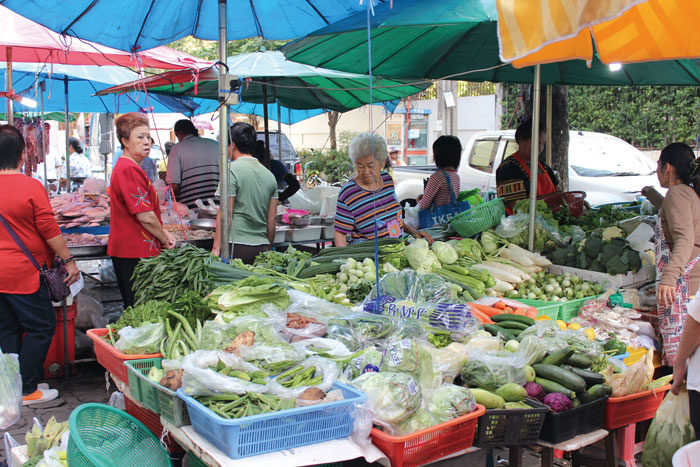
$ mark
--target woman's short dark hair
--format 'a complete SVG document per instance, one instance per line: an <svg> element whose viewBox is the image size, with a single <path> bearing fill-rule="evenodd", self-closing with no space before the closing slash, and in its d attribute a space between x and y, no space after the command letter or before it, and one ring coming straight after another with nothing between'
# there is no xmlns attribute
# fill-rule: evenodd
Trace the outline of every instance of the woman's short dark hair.
<svg viewBox="0 0 700 467"><path fill-rule="evenodd" d="M257 139L256 143L256 147L255 151L252 155L263 165L269 168L270 156L269 151L266 150L265 146L265 142Z"/></svg>
<svg viewBox="0 0 700 467"><path fill-rule="evenodd" d="M659 159L660 164L669 164L674 167L677 177L685 184L693 187L700 197L700 176L698 172L700 171L700 160L696 159L691 147L684 143L676 142L668 145L662 150Z"/></svg>
<svg viewBox="0 0 700 467"><path fill-rule="evenodd" d="M0 125L0 170L17 169L19 165L25 146L24 138L18 129L11 125Z"/></svg>
<svg viewBox="0 0 700 467"><path fill-rule="evenodd" d="M462 146L458 137L451 135L443 135L434 141L432 146L435 164L439 168L451 167L458 168L461 160Z"/></svg>
<svg viewBox="0 0 700 467"><path fill-rule="evenodd" d="M77 138L73 137L69 137L69 145L73 148L76 153L81 154L85 151L84 150L80 142Z"/></svg>
<svg viewBox="0 0 700 467"><path fill-rule="evenodd" d="M255 129L249 123L237 122L229 128L229 144L233 143L242 154L248 154L252 155L255 154L257 143L257 137Z"/></svg>
<svg viewBox="0 0 700 467"><path fill-rule="evenodd" d="M193 122L187 119L181 119L176 122L174 126L174 133L181 133L187 135L198 135L198 132Z"/></svg>
<svg viewBox="0 0 700 467"><path fill-rule="evenodd" d="M533 123L531 117L525 117L518 126L515 133L515 139L517 143L521 143L523 141L527 141L532 139L532 125ZM540 133L545 132L544 128L540 125Z"/></svg>

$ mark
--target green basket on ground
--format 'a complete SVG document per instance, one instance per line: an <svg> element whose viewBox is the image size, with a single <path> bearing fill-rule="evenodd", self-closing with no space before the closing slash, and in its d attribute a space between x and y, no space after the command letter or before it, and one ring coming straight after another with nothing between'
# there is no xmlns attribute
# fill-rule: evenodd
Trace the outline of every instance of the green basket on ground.
<svg viewBox="0 0 700 467"><path fill-rule="evenodd" d="M171 467L172 463L166 451L155 436L144 425L129 414L104 404L89 403L78 406L71 414L69 421L70 434L67 452L68 464L72 467L117 467L121 466L158 467Z"/></svg>
<svg viewBox="0 0 700 467"><path fill-rule="evenodd" d="M459 214L452 219L449 224L453 227L458 234L463 237L471 237L480 233L497 225L502 217L505 213L505 207L501 198L497 198L493 200L476 206Z"/></svg>
<svg viewBox="0 0 700 467"><path fill-rule="evenodd" d="M187 407L184 401L178 397L176 392L169 389L152 380L148 379L147 374L153 366L161 370L162 357L150 359L136 360L124 362L128 370L129 380L129 389L132 395L147 408L155 413L160 415L166 421L177 427L189 425L190 421L188 414Z"/></svg>

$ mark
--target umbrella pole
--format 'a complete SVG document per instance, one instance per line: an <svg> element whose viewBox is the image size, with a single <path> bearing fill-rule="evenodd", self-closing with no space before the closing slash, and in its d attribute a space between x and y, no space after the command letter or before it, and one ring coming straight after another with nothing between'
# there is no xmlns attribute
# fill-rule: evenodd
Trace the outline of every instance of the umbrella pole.
<svg viewBox="0 0 700 467"><path fill-rule="evenodd" d="M278 133L278 158L281 162L282 160L282 148L281 127L281 111L279 101L278 99L277 104L277 111Z"/></svg>
<svg viewBox="0 0 700 467"><path fill-rule="evenodd" d="M44 100L45 82L41 81L39 84L40 94L40 116L42 138L41 152L44 161L43 166L45 190L49 191L48 177L47 168L48 161L46 156L47 156L45 136L43 132L44 118Z"/></svg>
<svg viewBox="0 0 700 467"><path fill-rule="evenodd" d="M540 82L540 65L536 65L535 70L533 92L532 127L531 148L530 175L529 221L528 242L528 247L530 251L534 251L537 190L539 134L540 93L541 95Z"/></svg>
<svg viewBox="0 0 700 467"><path fill-rule="evenodd" d="M66 156L66 192L71 192L70 161L70 152L69 148L70 144L69 139L69 114L68 91L68 77L64 75L64 87L65 109L65 116L66 130L65 134Z"/></svg>
<svg viewBox="0 0 700 467"><path fill-rule="evenodd" d="M262 89L263 91L263 96L264 118L264 125L265 145L265 149L269 152L269 120L268 109L267 88L266 81L267 80L263 79Z"/></svg>
<svg viewBox="0 0 700 467"><path fill-rule="evenodd" d="M547 85L546 90L546 157L546 162L551 168L552 160L552 85Z"/></svg>
<svg viewBox="0 0 700 467"><path fill-rule="evenodd" d="M229 231L230 227L229 218L229 188L228 127L228 107L222 102L220 97L219 120L219 137L220 191L221 195L220 202L220 256L224 259L229 259L231 251L229 245ZM226 60L227 30L227 0L218 0L218 40L219 70L219 89L223 91L228 88L226 84L226 68L224 64Z"/></svg>
<svg viewBox="0 0 700 467"><path fill-rule="evenodd" d="M6 70L7 88L6 100L7 104L7 120L10 125L13 125L13 102L11 96L13 93L12 66L12 47L6 47L6 56L7 68Z"/></svg>

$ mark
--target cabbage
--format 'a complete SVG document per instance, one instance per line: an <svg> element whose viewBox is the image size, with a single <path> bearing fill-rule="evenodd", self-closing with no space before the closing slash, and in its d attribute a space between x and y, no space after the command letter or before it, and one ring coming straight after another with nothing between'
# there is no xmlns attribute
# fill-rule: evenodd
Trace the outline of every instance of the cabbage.
<svg viewBox="0 0 700 467"><path fill-rule="evenodd" d="M554 412L561 412L566 411L572 408L572 403L570 399L565 395L561 393L550 393L545 396L543 401L545 405L549 406Z"/></svg>
<svg viewBox="0 0 700 467"><path fill-rule="evenodd" d="M524 387L527 393L527 396L541 401L545 398L545 393L541 385L533 382L526 382Z"/></svg>
<svg viewBox="0 0 700 467"><path fill-rule="evenodd" d="M373 411L375 420L385 423L398 423L406 419L420 407L422 399L420 388L413 377L405 373L388 372L384 373L368 372L353 380L350 384L367 394L369 407Z"/></svg>
<svg viewBox="0 0 700 467"><path fill-rule="evenodd" d="M435 254L440 263L445 264L452 264L456 262L458 258L457 252L452 246L447 243L439 241L435 241L432 246L432 250Z"/></svg>
<svg viewBox="0 0 700 467"><path fill-rule="evenodd" d="M433 386L435 376L431 354L415 342L415 340L403 339L404 340L392 342L387 348L382 358L380 369L381 372L404 372L409 374L415 378L422 387L429 387Z"/></svg>
<svg viewBox="0 0 700 467"><path fill-rule="evenodd" d="M518 348L517 353L522 355L527 365L531 365L540 362L546 356L548 349L546 345L542 340L532 335L528 335L522 339Z"/></svg>
<svg viewBox="0 0 700 467"><path fill-rule="evenodd" d="M430 251L428 243L425 239L418 239L412 244L406 247L405 254L409 264L413 269L420 273L430 273L434 267L440 267L440 262L434 253Z"/></svg>
<svg viewBox="0 0 700 467"><path fill-rule="evenodd" d="M431 427L440 423L434 415L424 409L420 408L417 411L396 427L396 431L395 435L400 436L406 435Z"/></svg>
<svg viewBox="0 0 700 467"><path fill-rule="evenodd" d="M452 384L445 383L432 394L427 408L432 415L436 417L439 423L441 423L473 411L476 407L476 402L474 397L470 390L466 388Z"/></svg>

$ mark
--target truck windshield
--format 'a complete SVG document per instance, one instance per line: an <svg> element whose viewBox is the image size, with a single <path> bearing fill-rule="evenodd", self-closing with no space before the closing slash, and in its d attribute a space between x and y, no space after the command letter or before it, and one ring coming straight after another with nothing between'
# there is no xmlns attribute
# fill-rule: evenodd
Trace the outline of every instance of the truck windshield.
<svg viewBox="0 0 700 467"><path fill-rule="evenodd" d="M614 137L571 136L569 151L569 164L579 176L590 177L617 176L644 176L654 174L657 166L651 159L633 146L622 140Z"/></svg>

